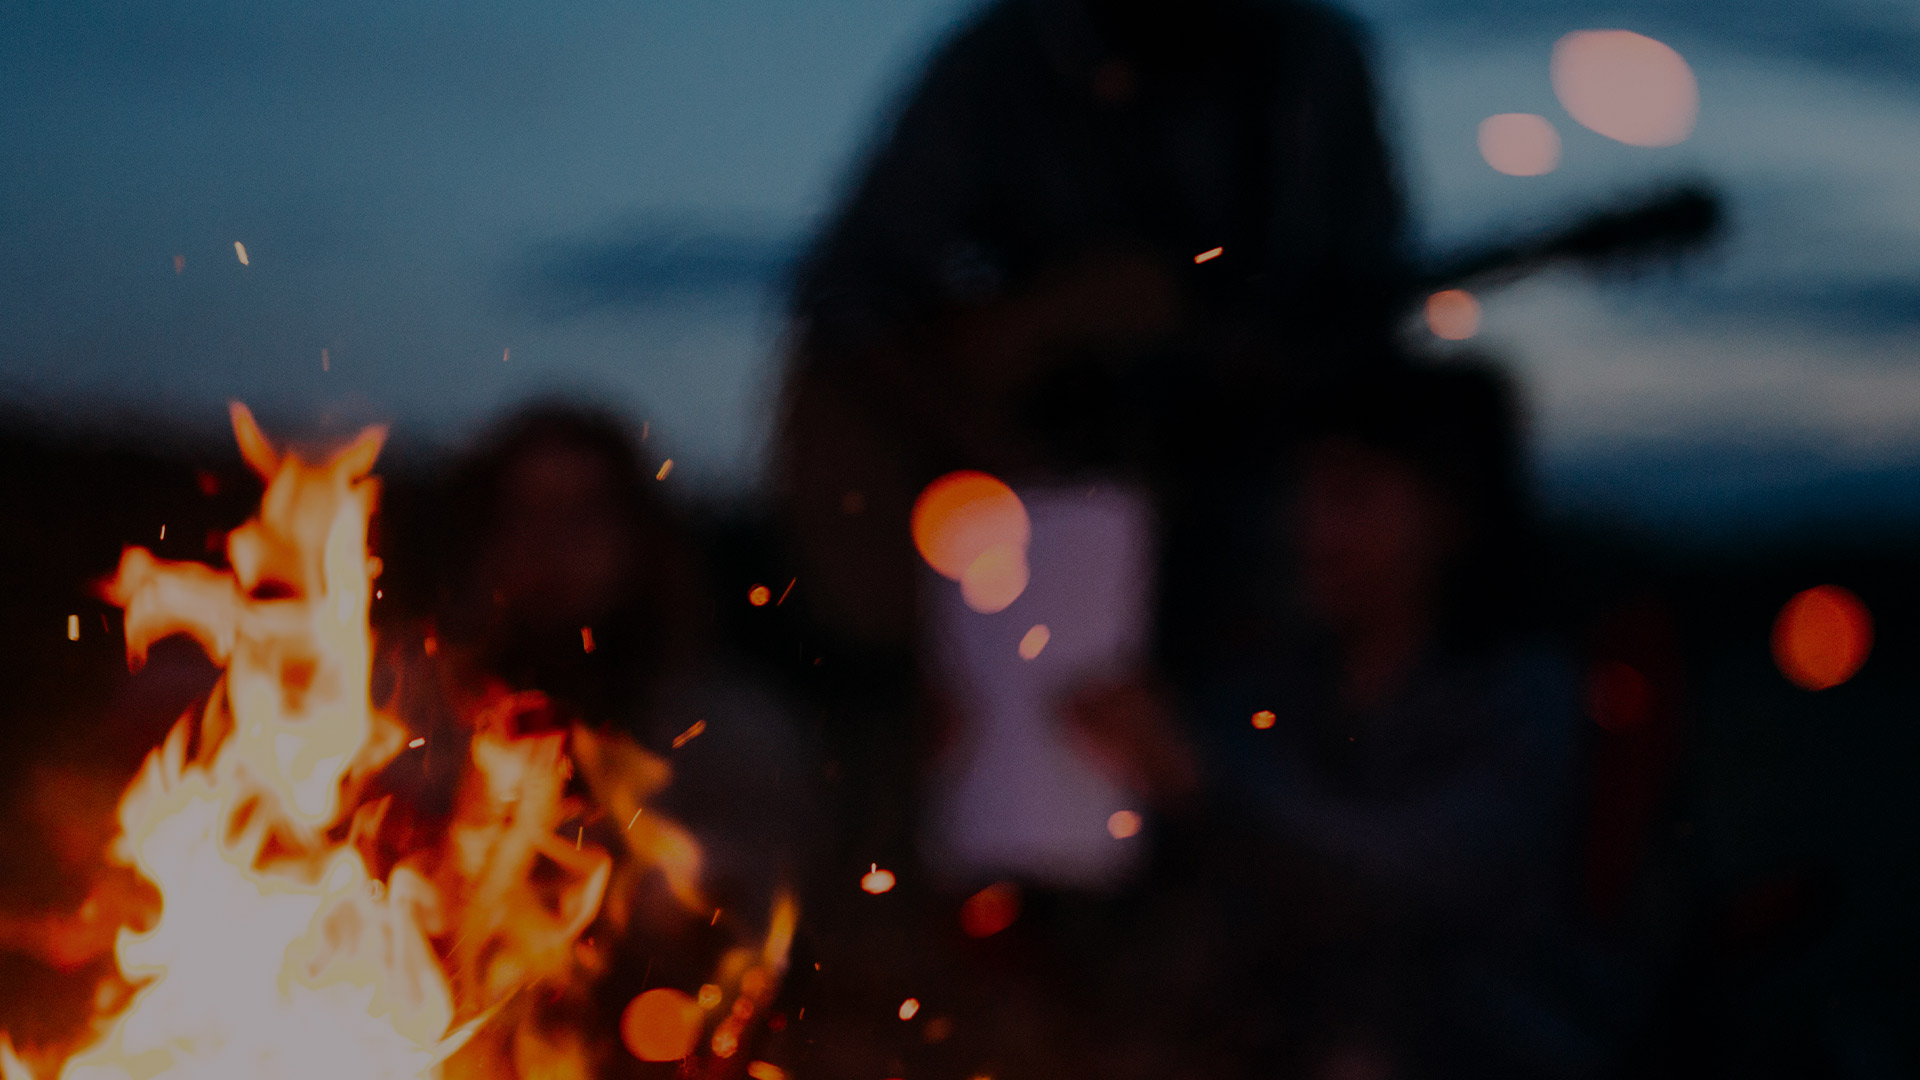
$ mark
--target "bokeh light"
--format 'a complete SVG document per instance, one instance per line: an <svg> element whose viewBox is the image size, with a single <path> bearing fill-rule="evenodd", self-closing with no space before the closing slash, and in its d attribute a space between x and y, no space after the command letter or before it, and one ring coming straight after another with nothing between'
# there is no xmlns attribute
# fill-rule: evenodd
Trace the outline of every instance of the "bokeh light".
<svg viewBox="0 0 1920 1080"><path fill-rule="evenodd" d="M1449 289L1435 292L1427 299L1424 310L1425 320L1431 332L1442 339L1454 341L1468 340L1478 332L1481 319L1481 305L1471 293L1462 289Z"/></svg>
<svg viewBox="0 0 1920 1080"><path fill-rule="evenodd" d="M960 577L962 598L970 609L983 614L993 614L1008 608L1025 590L1031 578L1024 545L998 544L983 550Z"/></svg>
<svg viewBox="0 0 1920 1080"><path fill-rule="evenodd" d="M1024 660L1033 660L1039 656L1050 640L1050 629L1044 624L1035 624L1022 638L1018 646L1018 654Z"/></svg>
<svg viewBox="0 0 1920 1080"><path fill-rule="evenodd" d="M1853 592L1836 585L1823 585L1803 591L1790 599L1777 616L1772 631L1772 649L1776 664L1789 681L1806 690L1818 691L1835 687L1851 679L1865 663L1873 643L1873 623L1868 609Z"/></svg>
<svg viewBox="0 0 1920 1080"><path fill-rule="evenodd" d="M1107 823L1108 832L1114 839L1121 840L1128 839L1138 835L1143 827L1143 819L1139 813L1129 810L1120 810L1109 816Z"/></svg>
<svg viewBox="0 0 1920 1080"><path fill-rule="evenodd" d="M631 1053L640 1060L654 1062L678 1061L689 1056L693 1051L701 1031L703 1019L701 1006L685 992L669 988L657 988L638 994L623 1011L620 1028L623 1042Z"/></svg>
<svg viewBox="0 0 1920 1080"><path fill-rule="evenodd" d="M1276 714L1270 710L1259 710L1252 715L1251 724L1255 729L1266 730L1274 727L1277 719Z"/></svg>
<svg viewBox="0 0 1920 1080"><path fill-rule="evenodd" d="M891 871L879 868L875 865L871 865L869 872L863 875L860 882L862 890L873 895L883 894L893 889L896 883L895 875Z"/></svg>
<svg viewBox="0 0 1920 1080"><path fill-rule="evenodd" d="M1006 929L1017 920L1020 912L1020 895L1018 886L1010 882L998 882L975 893L964 902L959 913L962 929L969 937L980 938L989 937Z"/></svg>
<svg viewBox="0 0 1920 1080"><path fill-rule="evenodd" d="M749 603L753 606L759 607L767 605L771 600L771 591L766 585L755 585L750 590L748 596Z"/></svg>
<svg viewBox="0 0 1920 1080"><path fill-rule="evenodd" d="M1588 30L1566 34L1553 47L1550 76L1558 100L1578 123L1602 135L1634 146L1661 147L1681 143L1693 130L1699 110L1699 93L1694 73L1680 54L1660 41L1626 30Z"/></svg>
<svg viewBox="0 0 1920 1080"><path fill-rule="evenodd" d="M1554 126L1545 117L1528 113L1506 113L1487 117L1478 127L1477 143L1483 158L1493 169L1506 175L1525 177L1544 175L1557 167L1561 154L1561 140Z"/></svg>
<svg viewBox="0 0 1920 1080"><path fill-rule="evenodd" d="M909 997L902 1002L898 1009L898 1016L903 1021L911 1020L920 1010L920 1002L915 998Z"/></svg>
<svg viewBox="0 0 1920 1080"><path fill-rule="evenodd" d="M1031 525L1023 504L1010 487L992 476L976 471L960 471L941 476L926 487L915 501L910 520L912 536L919 553L936 572L958 581L990 547L1014 546L1023 552L1031 537Z"/></svg>

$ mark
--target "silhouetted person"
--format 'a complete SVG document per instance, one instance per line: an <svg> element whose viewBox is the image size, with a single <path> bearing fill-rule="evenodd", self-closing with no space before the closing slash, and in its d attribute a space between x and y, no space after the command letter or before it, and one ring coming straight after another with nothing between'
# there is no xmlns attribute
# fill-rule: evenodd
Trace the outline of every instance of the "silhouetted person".
<svg viewBox="0 0 1920 1080"><path fill-rule="evenodd" d="M1562 654L1529 634L1518 610L1528 578L1516 414L1504 382L1478 369L1438 369L1363 381L1324 400L1299 457L1282 533L1292 553L1285 576L1298 621L1265 648L1229 662L1198 712L1206 769L1224 820L1242 824L1249 839L1240 925L1249 929L1243 986L1258 987L1247 1008L1277 1018L1271 1050L1316 1077L1577 1076L1601 1065L1603 1047L1565 998L1579 808L1584 799L1577 681Z"/></svg>
<svg viewBox="0 0 1920 1080"><path fill-rule="evenodd" d="M951 934L958 900L994 872L1050 878L1026 851L1002 859L991 837L933 836L948 865L922 864L929 820L972 829L1006 790L979 774L993 747L941 783L942 706L928 702L972 682L962 664L931 684L920 637L955 630L977 616L956 609L949 626L922 595L907 520L916 493L950 469L986 469L1035 499L1034 557L1063 567L1033 587L1032 603L1074 571L1074 551L1049 551L1051 522L1067 521L1074 487L1106 486L1117 530L1150 538L1167 521L1165 561L1149 548L1137 593L1150 599L1156 563L1172 566L1168 595L1206 594L1185 569L1232 564L1239 552L1207 549L1232 535L1216 527L1274 454L1263 409L1355 356L1376 357L1401 280L1401 204L1382 144L1365 63L1353 30L1325 9L1307 3L999 0L974 18L942 48L871 156L852 193L804 260L795 285L793 351L778 449L780 490L807 603L828 637L826 678L842 691L831 709L842 779L843 871L852 881L874 858L903 871L900 892L880 906L846 890L813 909L841 952L871 966L861 991L881 1003L930 935ZM1053 1006L1102 976L1078 958L1108 950L1111 934L1063 944L1086 896L1063 895L1057 916L1033 895L1030 949L1059 955L1007 965L999 1008L955 1018L979 1054L1008 1053L1053 1076L1065 1067L1112 1075L1091 1058L1083 1022L1006 1005L1019 998ZM1152 654L1153 625L1113 635L1125 646ZM878 917L915 906L925 930L887 927ZM1110 605L1149 625L1159 621L1151 600ZM981 717L959 717L957 743L978 746ZM873 1015L849 984L838 996L847 1012ZM927 958L913 972L928 986L944 962ZM1109 882L1109 868L1090 861L1077 878ZM1105 809L1091 822L1094 844L1108 843ZM1050 992L1028 985L1052 962ZM892 1068L885 1055L845 1070ZM1063 637L1052 661L1078 646Z"/></svg>
<svg viewBox="0 0 1920 1080"><path fill-rule="evenodd" d="M547 404L523 411L501 423L455 468L441 534L446 538L439 647L456 693L477 694L490 684L549 696L557 720L622 730L673 767L673 781L650 805L688 826L702 845L702 888L754 932L763 931L767 904L777 888L796 888L817 837L817 763L782 703L726 656L712 634L713 617L695 532L663 495L634 435L621 420L596 410Z"/></svg>
<svg viewBox="0 0 1920 1080"><path fill-rule="evenodd" d="M1383 146L1365 62L1353 31L1316 4L1243 0L999 0L944 45L871 158L853 193L804 261L795 290L796 339L780 448L783 491L820 617L855 643L898 647L912 632L913 561L904 526L912 496L936 474L966 466L1015 477L1158 469L1178 488L1208 461L1244 459L1241 448L1272 450L1256 429L1275 388L1377 351L1354 347L1382 336L1402 278L1402 207Z"/></svg>

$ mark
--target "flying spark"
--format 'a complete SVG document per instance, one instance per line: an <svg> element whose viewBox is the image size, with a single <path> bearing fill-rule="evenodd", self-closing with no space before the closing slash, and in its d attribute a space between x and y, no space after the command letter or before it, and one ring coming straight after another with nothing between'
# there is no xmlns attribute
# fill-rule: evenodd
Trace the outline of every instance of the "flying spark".
<svg viewBox="0 0 1920 1080"><path fill-rule="evenodd" d="M676 750L681 748L706 730L706 722L703 718L695 721L692 725L673 739L672 748Z"/></svg>
<svg viewBox="0 0 1920 1080"><path fill-rule="evenodd" d="M1200 253L1194 256L1193 260L1196 265L1210 261L1221 256L1224 250L1223 247L1215 247L1206 251Z"/></svg>
<svg viewBox="0 0 1920 1080"><path fill-rule="evenodd" d="M656 475L656 480L662 481L666 479L670 472L674 463L672 459L668 458L662 464Z"/></svg>
<svg viewBox="0 0 1920 1080"><path fill-rule="evenodd" d="M234 246L237 258L241 265L246 266L250 265L248 254L243 242L235 241Z"/></svg>

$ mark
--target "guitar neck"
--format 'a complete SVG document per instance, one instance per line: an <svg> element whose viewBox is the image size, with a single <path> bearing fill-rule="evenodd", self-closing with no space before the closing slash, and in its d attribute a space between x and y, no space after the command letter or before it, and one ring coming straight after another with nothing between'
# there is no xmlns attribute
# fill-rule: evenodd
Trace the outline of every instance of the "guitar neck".
<svg viewBox="0 0 1920 1080"><path fill-rule="evenodd" d="M1515 241L1482 248L1444 261L1420 279L1423 294L1434 289L1475 285L1484 287L1505 284L1557 264L1592 265L1629 262L1663 256L1703 246L1718 235L1724 224L1722 200L1712 188L1698 182L1674 186L1612 209L1596 212L1566 226Z"/></svg>

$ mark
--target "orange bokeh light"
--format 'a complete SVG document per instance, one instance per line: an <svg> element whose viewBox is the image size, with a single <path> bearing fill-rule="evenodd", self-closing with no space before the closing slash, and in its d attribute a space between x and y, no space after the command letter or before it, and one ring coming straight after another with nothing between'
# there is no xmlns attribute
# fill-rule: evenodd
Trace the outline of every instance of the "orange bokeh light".
<svg viewBox="0 0 1920 1080"><path fill-rule="evenodd" d="M1012 546L1023 552L1031 537L1031 526L1025 507L1010 487L994 477L974 470L949 473L928 485L915 501L910 520L912 537L920 554L935 571L950 579L961 580L973 564L992 547Z"/></svg>
<svg viewBox="0 0 1920 1080"><path fill-rule="evenodd" d="M1276 714L1269 710L1259 710L1252 715L1251 723L1254 728L1261 730L1266 730L1274 727L1277 719Z"/></svg>
<svg viewBox="0 0 1920 1080"><path fill-rule="evenodd" d="M1544 117L1528 113L1505 113L1488 117L1478 126L1477 143L1484 160L1495 170L1507 175L1525 177L1544 175L1557 167L1561 154L1561 140L1553 125Z"/></svg>
<svg viewBox="0 0 1920 1080"><path fill-rule="evenodd" d="M898 1016L903 1021L911 1020L920 1010L920 1002L915 998L909 997L902 1002L898 1009Z"/></svg>
<svg viewBox="0 0 1920 1080"><path fill-rule="evenodd" d="M1448 289L1433 293L1427 300L1424 310L1425 320L1431 332L1442 339L1456 341L1467 340L1478 332L1481 319L1481 305L1471 293L1462 289Z"/></svg>
<svg viewBox="0 0 1920 1080"><path fill-rule="evenodd" d="M1557 97L1575 121L1604 136L1635 146L1660 147L1681 143L1692 132L1699 110L1699 93L1696 79L1688 63L1672 48L1652 38L1625 30L1588 30L1567 34L1553 46L1550 77Z"/></svg>
<svg viewBox="0 0 1920 1080"><path fill-rule="evenodd" d="M1018 655L1024 660L1033 660L1039 656L1050 640L1050 629L1044 624L1035 624L1022 638L1018 646Z"/></svg>
<svg viewBox="0 0 1920 1080"><path fill-rule="evenodd" d="M960 578L962 598L969 608L983 614L993 614L1005 609L1017 600L1029 584L1030 574L1024 546L1001 544L986 548L968 567Z"/></svg>
<svg viewBox="0 0 1920 1080"><path fill-rule="evenodd" d="M1865 663L1873 643L1873 623L1868 609L1853 592L1835 585L1823 585L1803 591L1791 598L1776 617L1772 634L1773 657L1781 671L1795 685L1808 690L1825 690L1850 680Z"/></svg>
<svg viewBox="0 0 1920 1080"><path fill-rule="evenodd" d="M669 988L656 988L637 995L624 1010L621 1020L622 1040L630 1052L640 1060L654 1062L679 1061L693 1053L703 1025L702 1009L694 999L682 991Z"/></svg>
<svg viewBox="0 0 1920 1080"><path fill-rule="evenodd" d="M1020 896L1018 886L1010 882L999 882L980 890L963 903L959 915L962 930L970 937L979 938L989 937L1006 929L1016 921L1020 912Z"/></svg>
<svg viewBox="0 0 1920 1080"><path fill-rule="evenodd" d="M753 606L760 607L767 605L771 600L771 591L766 585L755 585L750 590L748 596L749 603Z"/></svg>
<svg viewBox="0 0 1920 1080"><path fill-rule="evenodd" d="M1107 829L1112 837L1119 840L1129 839L1139 834L1143 826L1143 819L1139 813L1129 810L1120 810L1112 814L1107 820Z"/></svg>

